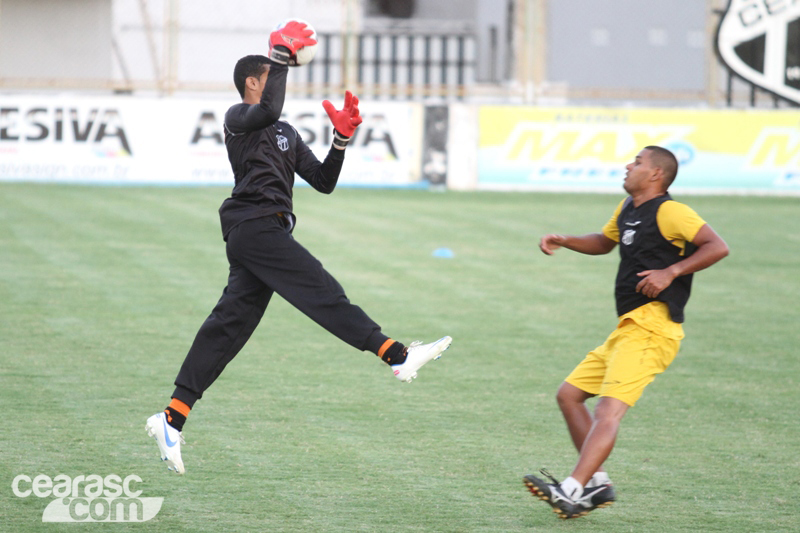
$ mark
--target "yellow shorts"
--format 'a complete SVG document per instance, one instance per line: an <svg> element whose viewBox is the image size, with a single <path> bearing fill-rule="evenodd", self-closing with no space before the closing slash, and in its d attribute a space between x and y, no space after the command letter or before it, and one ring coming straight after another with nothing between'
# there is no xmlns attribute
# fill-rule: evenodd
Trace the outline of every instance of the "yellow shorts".
<svg viewBox="0 0 800 533"><path fill-rule="evenodd" d="M654 380L657 374L664 372L674 359L680 347L680 340L646 329L625 314L614 332L609 336L603 345L590 352L585 358L569 375L564 381L590 394L619 399L632 407L641 396L646 386Z"/></svg>

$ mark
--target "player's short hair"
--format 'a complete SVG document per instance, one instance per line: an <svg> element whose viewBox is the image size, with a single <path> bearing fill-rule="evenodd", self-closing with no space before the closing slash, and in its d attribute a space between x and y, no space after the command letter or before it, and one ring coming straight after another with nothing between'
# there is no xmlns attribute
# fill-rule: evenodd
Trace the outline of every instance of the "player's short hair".
<svg viewBox="0 0 800 533"><path fill-rule="evenodd" d="M267 68L268 64L268 58L262 55L249 55L240 59L236 64L233 74L234 83L241 97L244 98L245 92L245 85L247 77L260 77Z"/></svg>
<svg viewBox="0 0 800 533"><path fill-rule="evenodd" d="M664 190L668 189L677 176L678 168L678 161L675 155L669 150L659 146L648 146L644 147L651 152L650 156L654 166L661 168L664 175Z"/></svg>

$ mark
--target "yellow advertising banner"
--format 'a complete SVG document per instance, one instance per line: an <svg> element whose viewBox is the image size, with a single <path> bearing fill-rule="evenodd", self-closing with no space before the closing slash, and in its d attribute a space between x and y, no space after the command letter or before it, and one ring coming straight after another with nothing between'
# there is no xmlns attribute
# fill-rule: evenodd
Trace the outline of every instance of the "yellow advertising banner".
<svg viewBox="0 0 800 533"><path fill-rule="evenodd" d="M479 115L480 133L479 137L478 178L479 189L573 190L619 191L625 174L625 167L644 146L657 145L673 150L681 164L673 190L715 193L800 193L800 112L783 110L763 111L602 108L543 108L516 106L482 106Z"/></svg>

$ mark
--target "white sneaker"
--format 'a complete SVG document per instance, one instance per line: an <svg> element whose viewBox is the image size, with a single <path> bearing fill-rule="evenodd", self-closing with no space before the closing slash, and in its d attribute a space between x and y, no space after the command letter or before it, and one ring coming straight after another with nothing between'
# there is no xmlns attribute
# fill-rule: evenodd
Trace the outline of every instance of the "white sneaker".
<svg viewBox="0 0 800 533"><path fill-rule="evenodd" d="M407 349L407 357L404 363L391 366L395 375L399 380L410 383L413 379L417 377L417 371L423 366L432 360L439 359L444 351L448 349L452 341L452 337L446 336L430 344L423 344L419 341L412 342Z"/></svg>
<svg viewBox="0 0 800 533"><path fill-rule="evenodd" d="M184 474L185 470L181 455L181 443L185 444L182 434L168 423L165 412L160 412L148 418L145 427L148 435L155 438L159 448L162 460L167 462L168 470L172 470L179 474Z"/></svg>

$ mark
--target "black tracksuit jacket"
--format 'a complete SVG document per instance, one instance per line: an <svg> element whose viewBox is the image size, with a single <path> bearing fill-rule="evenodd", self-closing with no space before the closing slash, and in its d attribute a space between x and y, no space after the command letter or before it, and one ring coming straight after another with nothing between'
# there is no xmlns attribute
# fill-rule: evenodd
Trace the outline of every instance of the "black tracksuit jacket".
<svg viewBox="0 0 800 533"><path fill-rule="evenodd" d="M344 151L331 147L324 161L320 162L293 127L286 122L279 120L285 99L285 89L288 67L270 62L270 70L259 105L251 105L242 103L234 105L227 111L224 122L225 142L235 181L231 197L225 200L219 210L223 235L225 240L232 229L243 221L281 213L294 219L292 212L292 192L296 173L318 191L328 194L334 191L344 159Z"/></svg>

